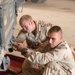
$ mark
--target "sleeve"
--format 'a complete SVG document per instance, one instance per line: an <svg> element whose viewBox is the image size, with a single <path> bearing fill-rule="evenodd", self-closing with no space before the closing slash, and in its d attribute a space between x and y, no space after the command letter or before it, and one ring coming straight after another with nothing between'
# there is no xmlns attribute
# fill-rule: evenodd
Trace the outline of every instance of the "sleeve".
<svg viewBox="0 0 75 75"><path fill-rule="evenodd" d="M29 55L27 59L33 63L37 63L42 65L46 64L50 61L47 55L47 53L35 52L31 52L31 50L27 50L27 55Z"/></svg>
<svg viewBox="0 0 75 75"><path fill-rule="evenodd" d="M16 38L16 42L20 42L21 43L26 42L26 31L25 33L22 29L17 36Z"/></svg>
<svg viewBox="0 0 75 75"><path fill-rule="evenodd" d="M28 49L27 52L28 58L27 59L32 62L35 63L37 63L42 65L46 64L51 61L62 61L60 60L64 59L64 57L66 53L65 49L61 51L62 50L58 51L54 51L54 50L50 52L50 51L45 53L37 52L30 52L32 51Z"/></svg>
<svg viewBox="0 0 75 75"><path fill-rule="evenodd" d="M41 27L45 28L46 32L45 31L47 37L48 33L48 32L51 27L52 27L52 23L44 21L42 21L40 22L41 26Z"/></svg>

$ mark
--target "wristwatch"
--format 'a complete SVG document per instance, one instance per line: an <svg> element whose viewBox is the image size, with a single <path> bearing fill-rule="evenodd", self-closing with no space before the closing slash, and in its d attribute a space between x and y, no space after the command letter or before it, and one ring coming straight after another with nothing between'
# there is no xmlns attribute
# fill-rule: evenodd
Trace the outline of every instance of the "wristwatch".
<svg viewBox="0 0 75 75"><path fill-rule="evenodd" d="M22 55L26 54L25 55L27 54L27 50L29 49L25 48L23 52L21 52Z"/></svg>

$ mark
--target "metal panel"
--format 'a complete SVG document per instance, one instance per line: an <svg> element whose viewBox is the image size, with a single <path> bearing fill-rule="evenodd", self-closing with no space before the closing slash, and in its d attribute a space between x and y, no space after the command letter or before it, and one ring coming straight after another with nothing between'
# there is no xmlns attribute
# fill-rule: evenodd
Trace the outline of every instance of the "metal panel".
<svg viewBox="0 0 75 75"><path fill-rule="evenodd" d="M13 0L6 0L1 4L0 5L0 36L1 34L0 38L1 42L1 46L5 48L5 50L7 50L9 46L10 41L13 35L15 24L16 26L16 20L15 7L15 1Z"/></svg>

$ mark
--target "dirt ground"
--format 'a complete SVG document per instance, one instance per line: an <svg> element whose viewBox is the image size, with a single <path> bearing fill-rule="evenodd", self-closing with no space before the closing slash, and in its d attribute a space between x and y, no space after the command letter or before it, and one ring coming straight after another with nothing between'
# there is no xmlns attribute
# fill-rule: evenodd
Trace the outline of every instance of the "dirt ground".
<svg viewBox="0 0 75 75"><path fill-rule="evenodd" d="M63 35L64 40L66 40L69 44L74 45L75 45L75 0L48 0L44 3L39 3L25 2L25 4L21 7L18 9L17 26L16 24L15 32L15 36L16 36L21 28L20 27L18 23L20 17L25 14L28 14L32 16L34 20L42 20L50 22L54 25L58 25L62 27L63 31L63 33L64 37Z"/></svg>
<svg viewBox="0 0 75 75"><path fill-rule="evenodd" d="M23 9L21 6L18 10L17 25L16 27L18 30L16 30L16 34L14 35L17 35L19 28L20 30L20 27L18 23L19 18L23 15L26 14L28 14L32 16L34 20L42 20L51 22L53 25L57 25L61 26L63 30L64 38L66 40L71 44L75 44L75 32L74 34L75 30L75 1L73 0L74 1L70 0L48 0L44 3L39 3L41 4L37 3L25 2L24 6L23 4Z"/></svg>

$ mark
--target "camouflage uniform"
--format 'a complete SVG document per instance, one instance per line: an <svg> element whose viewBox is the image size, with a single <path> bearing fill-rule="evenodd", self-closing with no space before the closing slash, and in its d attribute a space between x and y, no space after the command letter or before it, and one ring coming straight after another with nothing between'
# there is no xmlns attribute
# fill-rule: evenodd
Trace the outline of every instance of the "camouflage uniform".
<svg viewBox="0 0 75 75"><path fill-rule="evenodd" d="M45 65L45 69L44 70L43 75L75 75L75 63L71 48L69 46L66 41L62 41L56 48L52 49L51 50L49 46L45 48L47 49L45 50L48 50L48 52L44 53L37 52L31 51L29 48L27 51L27 55L30 57L26 58L31 61L33 63L39 63L41 65Z"/></svg>
<svg viewBox="0 0 75 75"><path fill-rule="evenodd" d="M46 41L45 43L48 33L48 31L52 25L52 24L47 22L47 23L43 21L39 21L41 20L37 21L34 21L36 25L37 29L36 30L36 36L33 35L33 33L26 33L25 31L21 30L18 35L17 38L17 42L24 42L28 44L28 47L31 43L32 42L43 42L42 48L38 49L36 49L36 51L41 50L39 51L44 52L42 50L44 46L45 48L46 43ZM22 69L22 74L20 75L35 75L36 74L37 75L41 75L40 70L39 71L36 67L36 64L34 64L25 59L25 60L22 66L23 70ZM32 68L33 68L33 69L32 70Z"/></svg>
<svg viewBox="0 0 75 75"><path fill-rule="evenodd" d="M38 42L36 41L40 42L45 40L48 34L47 33L50 28L52 25L51 23L46 23L43 21L39 21L41 20L37 21L34 21L37 28L36 29L36 36L33 35L33 33L28 33L22 30L20 31L17 37L17 42L22 42L26 41L28 44L28 40L30 42L34 41L32 42Z"/></svg>

